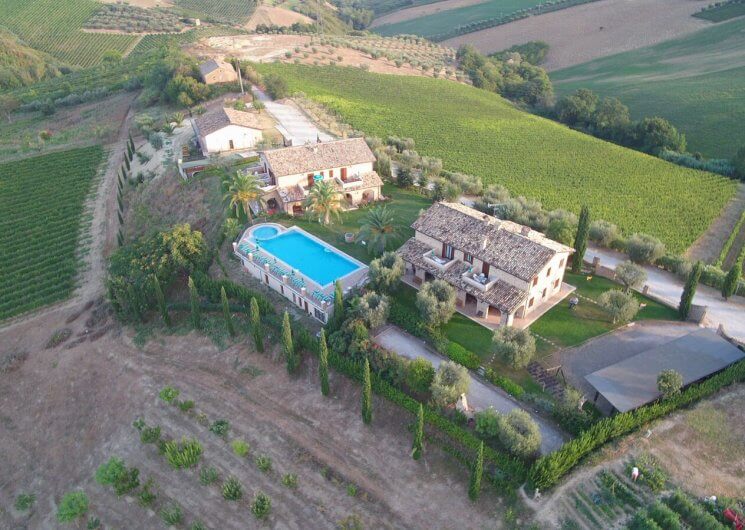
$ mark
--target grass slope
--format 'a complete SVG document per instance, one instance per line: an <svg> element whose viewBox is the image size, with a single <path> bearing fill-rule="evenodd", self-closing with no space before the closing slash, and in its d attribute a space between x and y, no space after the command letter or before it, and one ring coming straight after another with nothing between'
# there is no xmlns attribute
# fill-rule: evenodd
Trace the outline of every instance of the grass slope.
<svg viewBox="0 0 745 530"><path fill-rule="evenodd" d="M0 23L16 34L29 46L48 53L70 64L85 67L99 63L104 53L110 49L124 53L135 40L136 36L98 33L84 33L81 29L83 24L101 4L93 0L25 0L0 0Z"/></svg>
<svg viewBox="0 0 745 530"><path fill-rule="evenodd" d="M0 29L0 90L13 89L28 85L44 79L60 75L56 60L45 54L41 53L22 44L13 34Z"/></svg>
<svg viewBox="0 0 745 530"><path fill-rule="evenodd" d="M693 15L695 17L715 22L720 22L745 15L745 3L730 3L702 11Z"/></svg>
<svg viewBox="0 0 745 530"><path fill-rule="evenodd" d="M535 7L540 4L541 0L488 0L484 2L469 6L444 11L392 24L387 24L374 28L375 32L385 36L401 34L413 34L428 37L445 33L458 26L487 19L508 15L520 9Z"/></svg>
<svg viewBox="0 0 745 530"><path fill-rule="evenodd" d="M100 145L88 148L69 150L8 163L0 164L0 253L0 320L64 299L72 293L79 264L76 255L80 237L84 202L103 156Z"/></svg>
<svg viewBox="0 0 745 530"><path fill-rule="evenodd" d="M617 96L628 106L634 116L659 115L668 119L686 134L689 150L701 152L710 157L731 157L745 142L742 125L745 121L745 17L714 26L671 41L599 59L552 73L551 77L559 93L567 93L580 88L589 88L603 95Z"/></svg>
<svg viewBox="0 0 745 530"><path fill-rule="evenodd" d="M301 91L339 113L346 122L368 134L381 136L396 135L414 138L421 154L442 158L446 169L479 175L486 183L502 183L515 194L538 199L548 208L566 208L577 212L582 204L588 204L594 217L617 223L626 233L639 232L651 233L663 239L673 252L682 252L706 229L735 191L736 185L732 180L711 174L682 168L652 157L602 141L517 109L496 94L457 83L437 79L376 74L353 68L271 64L258 66L262 72L274 71L286 77L292 91Z"/></svg>

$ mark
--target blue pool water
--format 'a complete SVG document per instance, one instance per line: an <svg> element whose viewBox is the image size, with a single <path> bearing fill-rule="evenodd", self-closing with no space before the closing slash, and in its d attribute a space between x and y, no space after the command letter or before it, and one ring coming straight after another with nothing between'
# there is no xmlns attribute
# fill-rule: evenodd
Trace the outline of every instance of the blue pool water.
<svg viewBox="0 0 745 530"><path fill-rule="evenodd" d="M255 229L251 232L251 236L256 240L264 240L273 237L278 234L279 230L277 227L271 226L262 226Z"/></svg>
<svg viewBox="0 0 745 530"><path fill-rule="evenodd" d="M359 265L312 239L302 232L292 230L284 232L272 238L259 242L260 249L272 254L285 263L311 279L321 286L325 286L358 269Z"/></svg>

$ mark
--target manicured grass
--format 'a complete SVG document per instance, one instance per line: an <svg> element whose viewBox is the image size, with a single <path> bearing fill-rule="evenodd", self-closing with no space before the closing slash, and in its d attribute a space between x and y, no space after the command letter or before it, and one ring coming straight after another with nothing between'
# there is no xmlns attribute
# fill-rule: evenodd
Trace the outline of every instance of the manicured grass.
<svg viewBox="0 0 745 530"><path fill-rule="evenodd" d="M619 97L630 109L634 118L658 115L666 118L686 134L689 152L701 151L707 157L729 158L744 144L742 125L745 121L745 17L701 30L683 37L652 46L603 58L551 73L551 78L559 95L581 88L588 88L604 96Z"/></svg>
<svg viewBox="0 0 745 530"><path fill-rule="evenodd" d="M455 27L488 19L506 16L521 9L531 8L540 4L542 0L488 0L484 2L464 7L442 11L429 15L392 24L387 24L374 28L375 32L385 36L404 34L428 37L445 33L451 30Z"/></svg>
<svg viewBox="0 0 745 530"><path fill-rule="evenodd" d="M25 0L3 0L0 4L0 22L30 46L50 54L70 64L85 67L97 64L101 61L104 53L111 50L123 53L134 43L137 37L133 35L122 35L103 33L84 33L81 28L86 20L101 6L93 0Z"/></svg>
<svg viewBox="0 0 745 530"><path fill-rule="evenodd" d="M0 278L0 320L61 300L69 296L74 288L79 262L76 255L79 243L84 202L103 156L100 146L81 148L0 164Z"/></svg>
<svg viewBox="0 0 745 530"><path fill-rule="evenodd" d="M502 183L514 194L540 200L548 209L563 208L578 212L581 205L588 204L594 217L617 223L626 233L643 232L659 236L672 252L681 253L706 229L735 191L736 183L723 177L679 167L655 158L605 142L519 110L496 94L453 82L438 79L376 74L354 68L272 64L257 65L261 72L277 72L287 78L291 91L301 91L339 113L343 119L357 129L382 137L393 135L413 138L421 154L440 157L446 169L478 175L487 183Z"/></svg>
<svg viewBox="0 0 745 530"><path fill-rule="evenodd" d="M354 211L343 212L338 220L334 220L334 224L327 226L322 225L316 221L306 218L292 218L282 222L289 225L296 225L324 240L348 254L365 263L369 263L374 258L368 252L366 247L358 243L345 243L344 238L344 233L349 232L357 233L360 228L360 223L368 212L368 208L362 208ZM386 203L393 210L401 230L401 239L389 244L388 250L394 250L413 235L413 230L409 227L418 216L421 210L431 206L431 200L413 191L403 190L391 184L384 184L383 189L383 196L390 197L390 201Z"/></svg>

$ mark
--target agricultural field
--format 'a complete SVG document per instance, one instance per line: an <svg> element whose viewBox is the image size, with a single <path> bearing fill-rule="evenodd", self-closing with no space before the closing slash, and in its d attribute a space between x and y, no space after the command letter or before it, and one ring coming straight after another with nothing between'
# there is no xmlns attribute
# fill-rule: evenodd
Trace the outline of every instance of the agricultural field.
<svg viewBox="0 0 745 530"><path fill-rule="evenodd" d="M571 130L561 125L518 110L496 94L453 82L420 77L388 76L350 68L272 64L258 66L262 72L276 72L287 78L291 91L301 91L340 114L342 119L358 130L382 137L393 135L413 138L421 155L441 157L446 169L478 175L487 183L503 183L515 196L520 195L540 200L547 209L564 208L578 212L581 205L588 204L594 217L617 223L625 233L642 232L659 236L672 252L681 253L705 230L735 192L737 183L720 176L684 168Z"/></svg>
<svg viewBox="0 0 745 530"><path fill-rule="evenodd" d="M0 164L0 210L3 214L0 224L0 268L2 272L0 290L0 320L64 299L72 293L79 264L78 253L83 232L82 223L85 201L90 191L104 154L100 146L76 149Z"/></svg>
<svg viewBox="0 0 745 530"><path fill-rule="evenodd" d="M116 31L130 33L157 32L162 33L180 31L184 26L178 16L171 12L158 9L146 9L124 4L104 4L85 23L85 29Z"/></svg>
<svg viewBox="0 0 745 530"><path fill-rule="evenodd" d="M49 54L71 65L86 67L98 64L106 52L113 51L125 54L136 41L136 36L99 33L86 33L82 31L83 25L100 6L98 2L91 0L66 0L62 9L58 0L4 0L0 4L0 19L3 25L23 40L27 45Z"/></svg>
<svg viewBox="0 0 745 530"><path fill-rule="evenodd" d="M385 36L401 34L416 35L431 37L447 33L456 27L487 19L498 18L509 15L517 11L534 7L540 4L541 0L488 0L484 2L430 14L421 17L390 24L379 25L374 28L375 32Z"/></svg>
<svg viewBox="0 0 745 530"><path fill-rule="evenodd" d="M602 95L619 97L630 108L633 117L659 115L668 119L686 135L689 152L699 151L708 157L730 158L745 142L742 132L742 124L745 120L745 17L718 24L683 37L648 47L596 60L552 73L551 78L560 94L568 93L580 88L588 88Z"/></svg>
<svg viewBox="0 0 745 530"><path fill-rule="evenodd" d="M174 6L193 15L206 19L233 24L239 24L246 21L257 7L257 1L253 0L174 0Z"/></svg>
<svg viewBox="0 0 745 530"><path fill-rule="evenodd" d="M696 17L716 23L742 16L745 16L745 2L741 0L731 0L728 2L722 2L721 5L705 9L693 15Z"/></svg>
<svg viewBox="0 0 745 530"><path fill-rule="evenodd" d="M132 56L143 54L170 43L178 45L193 43L201 39L215 36L234 35L238 35L244 32L235 28L212 26L189 30L182 33L174 34L151 34L143 36L131 52Z"/></svg>

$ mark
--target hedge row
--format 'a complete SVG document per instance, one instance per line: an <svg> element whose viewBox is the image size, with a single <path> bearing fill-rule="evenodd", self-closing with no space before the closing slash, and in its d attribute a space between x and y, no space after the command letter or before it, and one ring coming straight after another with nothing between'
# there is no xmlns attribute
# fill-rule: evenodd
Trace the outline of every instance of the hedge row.
<svg viewBox="0 0 745 530"><path fill-rule="evenodd" d="M472 370L476 370L480 366L481 362L480 359L476 354L457 343L448 341L445 352L448 357L453 361L466 367Z"/></svg>
<svg viewBox="0 0 745 530"><path fill-rule="evenodd" d="M504 376L500 375L494 370L492 368L488 368L485 373L486 379L493 384L501 388L509 394L518 399L520 399L525 394L525 390L519 384Z"/></svg>
<svg viewBox="0 0 745 530"><path fill-rule="evenodd" d="M537 460L530 470L529 478L533 486L542 489L549 488L554 485L567 473L580 463L582 459L612 439L629 433L650 421L661 417L710 395L727 385L745 380L745 361L741 361L701 383L689 387L677 396L642 407L634 411L623 413L601 420L572 440L566 443L559 449Z"/></svg>
<svg viewBox="0 0 745 530"><path fill-rule="evenodd" d="M200 271L196 271L191 275L199 294L214 303L219 303L221 299L221 289L224 288L227 296L230 300L235 300L242 304L248 309L251 298L256 298L260 312L265 315L275 313L274 307L263 294L230 281L226 279L218 280L212 279L206 274Z"/></svg>
<svg viewBox="0 0 745 530"><path fill-rule="evenodd" d="M717 267L721 267L730 251L745 222L745 211L743 211L740 218L732 230L725 243L716 262L713 264Z"/></svg>

